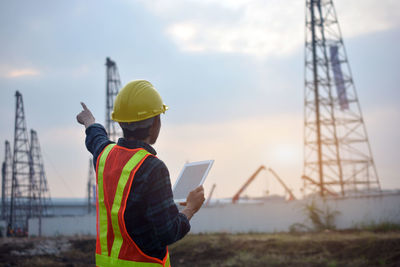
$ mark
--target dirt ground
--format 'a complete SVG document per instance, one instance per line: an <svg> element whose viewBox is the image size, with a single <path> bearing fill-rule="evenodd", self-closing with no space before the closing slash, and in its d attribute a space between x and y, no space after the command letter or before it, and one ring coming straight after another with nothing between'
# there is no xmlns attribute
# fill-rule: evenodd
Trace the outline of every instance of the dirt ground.
<svg viewBox="0 0 400 267"><path fill-rule="evenodd" d="M400 266L400 231L382 233L359 231L341 232L303 233L299 234L279 233L275 234L211 234L189 235L179 242L170 247L172 267L184 266L192 267L201 266L288 266ZM59 237L55 238L0 238L0 266L77 266L94 266L94 259L95 241L93 237Z"/></svg>

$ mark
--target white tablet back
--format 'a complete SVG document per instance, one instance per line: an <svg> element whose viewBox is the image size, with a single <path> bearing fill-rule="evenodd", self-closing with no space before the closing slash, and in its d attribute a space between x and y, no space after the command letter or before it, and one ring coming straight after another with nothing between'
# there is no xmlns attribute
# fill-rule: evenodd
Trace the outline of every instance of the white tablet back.
<svg viewBox="0 0 400 267"><path fill-rule="evenodd" d="M183 168L180 174L173 187L173 193L175 201L180 201L184 202L189 193L197 187L203 184L214 161L215 160L206 160L208 161L203 161L190 163L186 163Z"/></svg>

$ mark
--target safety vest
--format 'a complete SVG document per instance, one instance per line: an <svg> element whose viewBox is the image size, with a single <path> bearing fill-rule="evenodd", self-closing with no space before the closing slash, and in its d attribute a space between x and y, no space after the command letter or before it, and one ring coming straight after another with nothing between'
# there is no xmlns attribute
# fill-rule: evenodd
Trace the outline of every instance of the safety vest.
<svg viewBox="0 0 400 267"><path fill-rule="evenodd" d="M137 149L129 149L113 144L109 144L102 152L98 158L97 163L96 175L97 181L97 229L96 252L96 266L103 267L115 266L122 267L170 267L169 253L167 248L166 254L163 260L147 255L137 246L128 233L125 225L124 216L126 206L127 198L131 190L131 186L136 172L147 157L152 154L141 148Z"/></svg>

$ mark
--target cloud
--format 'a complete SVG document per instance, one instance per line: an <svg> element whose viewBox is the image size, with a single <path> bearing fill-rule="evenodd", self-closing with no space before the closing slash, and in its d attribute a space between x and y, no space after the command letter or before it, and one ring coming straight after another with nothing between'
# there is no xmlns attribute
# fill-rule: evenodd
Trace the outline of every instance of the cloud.
<svg viewBox="0 0 400 267"><path fill-rule="evenodd" d="M240 53L252 55L258 57L281 56L289 55L304 44L304 13L305 7L303 1L293 0L282 1L276 0L241 0L237 1L219 0L208 0L204 1L196 0L183 1L175 0L168 1L156 0L142 0L143 4L152 12L166 22L165 32L183 51L196 52L204 52L202 51L229 53ZM400 2L391 0L366 0L362 2L341 0L337 1L339 20L345 37L355 37L361 35L390 29L400 25L397 14L400 7Z"/></svg>
<svg viewBox="0 0 400 267"><path fill-rule="evenodd" d="M341 0L339 1L335 1L338 19L343 33L343 38L353 37L392 29L400 26L400 20L398 15L400 10L400 2L395 0L374 0L352 1Z"/></svg>
<svg viewBox="0 0 400 267"><path fill-rule="evenodd" d="M60 71L63 74L67 73L75 78L83 77L89 75L91 72L91 64L82 64L80 65L76 65L69 67L65 67L62 69L49 69L48 66L45 71L34 68L15 68L4 65L0 67L0 76L5 78L14 79L28 77L34 77L42 75L43 73L55 75L60 75Z"/></svg>
<svg viewBox="0 0 400 267"><path fill-rule="evenodd" d="M27 76L36 76L40 75L40 71L32 68L25 68L23 69L14 69L4 73L4 76L7 78L17 78Z"/></svg>

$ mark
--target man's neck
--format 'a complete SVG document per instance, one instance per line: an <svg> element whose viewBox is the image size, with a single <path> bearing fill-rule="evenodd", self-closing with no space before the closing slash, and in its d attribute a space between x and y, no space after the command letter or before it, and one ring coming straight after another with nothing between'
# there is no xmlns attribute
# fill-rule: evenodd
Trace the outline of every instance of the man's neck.
<svg viewBox="0 0 400 267"><path fill-rule="evenodd" d="M141 141L145 143L150 145L150 137L147 138L143 140L136 139L132 137L128 138L124 137L126 140L131 141Z"/></svg>

